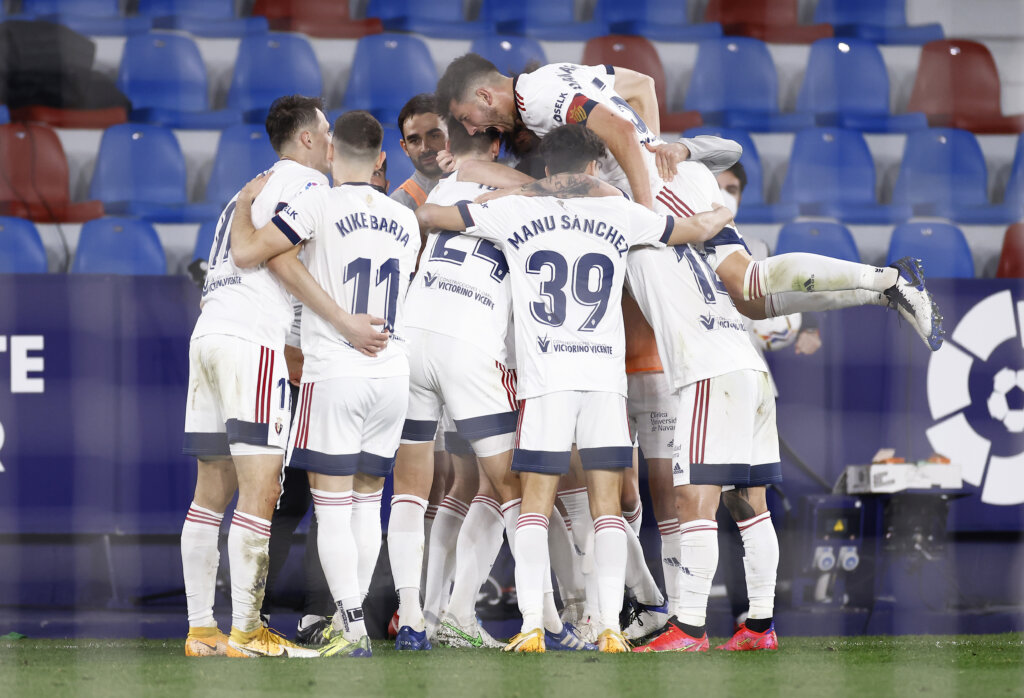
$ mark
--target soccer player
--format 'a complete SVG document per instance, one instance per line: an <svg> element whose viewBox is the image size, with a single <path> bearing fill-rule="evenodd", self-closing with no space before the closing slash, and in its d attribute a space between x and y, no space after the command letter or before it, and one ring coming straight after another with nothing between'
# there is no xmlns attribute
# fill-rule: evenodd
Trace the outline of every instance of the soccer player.
<svg viewBox="0 0 1024 698"><path fill-rule="evenodd" d="M330 129L318 99L291 95L274 101L265 123L271 144L281 158L272 168L274 182L252 203L249 193L236 195L221 215L209 257L209 267L199 316L190 343L189 388L186 407L184 453L198 457L198 471L195 495L182 530L181 547L190 628L185 650L190 657L223 654L236 657L270 656L315 657L261 625L259 617L267 568L271 516L280 491L279 480L288 432L290 394L283 346L294 316L290 298L268 267L254 268L272 256L262 248L241 261L236 255L246 244L231 232L236 207L254 205L254 217L261 225L270 220L280 202L289 200L308 189L326 187L329 155ZM232 627L230 639L219 632L212 613L218 560L218 534L224 512L237 488L239 496L227 539L232 586ZM369 349L370 333L360 335L359 320L338 309L337 323L357 345ZM277 251L291 248L293 241L276 232Z"/></svg>
<svg viewBox="0 0 1024 698"><path fill-rule="evenodd" d="M471 132L492 127L510 133L519 120L540 137L561 124L584 124L606 141L609 153L600 163L599 177L630 193L633 200L660 212L683 216L693 214L692 205L681 194L676 165L691 155L686 142L667 144L660 141L656 105L651 105L652 86L648 76L612 66L584 66L566 63L552 64L514 78L502 75L492 63L475 54L467 54L451 62L437 85L438 110L449 112ZM751 319L863 305L895 306L933 351L942 343L941 317L925 285L919 262L908 258L887 267L877 267L803 253L785 254L754 263L735 230L716 242L717 253L709 259L739 311Z"/></svg>
<svg viewBox="0 0 1024 698"><path fill-rule="evenodd" d="M318 545L322 565L337 606L332 625L324 630L328 643L320 650L322 656L371 656L361 605L380 549L379 504L384 477L391 472L407 408L409 364L405 347L404 300L419 250L419 230L412 212L373 189L368 182L383 158L380 148L384 131L368 112L354 111L339 116L334 128L332 174L337 187L310 190L279 211L257 234L264 235L278 229L287 237L306 240L306 262L313 277L339 306L378 316L391 338L375 357L366 357L337 334L327 320L307 305L303 312L302 337L305 359L299 408L289 445L288 466L307 470L319 528ZM353 504L360 499L375 502L364 522L357 517ZM251 230L246 209L240 204L235 223L236 230Z"/></svg>
<svg viewBox="0 0 1024 698"><path fill-rule="evenodd" d="M415 170L412 176L396 188L391 197L408 208L414 210L425 202L427 197L443 173L437 161L438 153L444 150L447 139L447 129L443 118L438 114L433 94L419 94L408 101L403 107L398 116L398 124L402 137L400 141L403 150L409 158Z"/></svg>
<svg viewBox="0 0 1024 698"><path fill-rule="evenodd" d="M568 471L571 445L576 441L586 474L595 532L595 565L598 577L600 622L599 650L624 653L630 646L617 627L625 573L625 522L620 513L621 470L632 465L632 453L625 416L625 381L620 300L626 254L632 246L677 244L708 239L732 218L725 208L686 219L662 216L620 198L564 199L511 197L482 204L461 204L457 207L423 206L416 212L422 226L466 232L493 242L505 253L511 275L519 382L520 414L512 468L523 478L523 499L515 536L516 586L523 618L522 632L512 639L505 651L544 652L543 581L549 574L547 530L560 475ZM549 174L594 172L606 148L594 133L577 125L554 130L541 143Z"/></svg>

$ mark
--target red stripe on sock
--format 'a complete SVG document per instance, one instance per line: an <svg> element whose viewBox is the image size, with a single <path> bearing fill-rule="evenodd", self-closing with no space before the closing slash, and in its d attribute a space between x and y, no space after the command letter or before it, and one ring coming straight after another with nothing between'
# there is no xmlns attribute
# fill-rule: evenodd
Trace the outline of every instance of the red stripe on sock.
<svg viewBox="0 0 1024 698"><path fill-rule="evenodd" d="M764 521L770 520L770 512L766 512L762 514L743 521L737 521L737 526L740 531L744 531L761 522Z"/></svg>

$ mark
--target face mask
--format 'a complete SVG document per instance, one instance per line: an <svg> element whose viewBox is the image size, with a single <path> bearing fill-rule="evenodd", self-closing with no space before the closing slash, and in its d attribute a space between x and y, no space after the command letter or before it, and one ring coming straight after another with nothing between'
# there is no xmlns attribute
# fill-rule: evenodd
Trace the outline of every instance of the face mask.
<svg viewBox="0 0 1024 698"><path fill-rule="evenodd" d="M722 188L721 193L723 201L723 205L729 209L734 215L737 213L738 203L735 197L730 193L723 189Z"/></svg>

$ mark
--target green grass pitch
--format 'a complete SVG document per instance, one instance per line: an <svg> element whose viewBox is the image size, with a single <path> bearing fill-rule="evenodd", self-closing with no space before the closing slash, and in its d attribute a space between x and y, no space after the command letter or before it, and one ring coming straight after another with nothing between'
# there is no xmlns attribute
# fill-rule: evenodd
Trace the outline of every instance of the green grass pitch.
<svg viewBox="0 0 1024 698"><path fill-rule="evenodd" d="M789 697L874 696L1024 696L1024 634L1002 635L827 638L782 638L780 652L634 655L599 655L595 653L551 653L544 655L509 655L493 650L458 650L443 648L421 653L398 653L386 642L376 642L372 659L250 660L183 657L181 641L141 640L0 640L0 695L7 696L268 696L524 696L692 696Z"/></svg>

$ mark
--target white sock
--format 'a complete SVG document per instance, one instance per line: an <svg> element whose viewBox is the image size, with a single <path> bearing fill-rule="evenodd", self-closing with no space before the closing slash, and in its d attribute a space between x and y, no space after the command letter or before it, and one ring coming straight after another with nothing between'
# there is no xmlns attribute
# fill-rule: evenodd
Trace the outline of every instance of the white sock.
<svg viewBox="0 0 1024 698"><path fill-rule="evenodd" d="M417 631L422 631L425 626L419 599L420 583L424 552L424 516L428 501L410 494L392 496L392 501L388 532L389 555L395 587L399 596L399 627L408 625Z"/></svg>
<svg viewBox="0 0 1024 698"><path fill-rule="evenodd" d="M526 632L544 626L544 576L550 577L547 545L548 529L548 518L541 514L520 514L515 535L516 540L515 547L517 552L515 568L515 579L519 606L523 620L522 631Z"/></svg>
<svg viewBox="0 0 1024 698"><path fill-rule="evenodd" d="M423 557L421 565L421 575L419 585L420 590L425 589L426 583L427 572L429 561L429 546L425 544L430 541L433 524L437 515L438 505L428 503L425 512L423 521L424 539L424 544Z"/></svg>
<svg viewBox="0 0 1024 698"><path fill-rule="evenodd" d="M183 573L186 595L188 622L191 627L216 627L213 611L215 596L216 577L219 563L219 531L224 515L202 507L192 501L183 525L181 536L181 549Z"/></svg>
<svg viewBox="0 0 1024 698"><path fill-rule="evenodd" d="M758 619L766 619L773 617L775 590L779 557L779 547L777 535L771 520L770 511L749 519L737 522L744 547L744 565L749 601L749 618Z"/></svg>
<svg viewBox="0 0 1024 698"><path fill-rule="evenodd" d="M360 595L365 598L369 591L382 543L381 512L382 489L372 493L353 493L352 522L352 530L358 553L358 574Z"/></svg>
<svg viewBox="0 0 1024 698"><path fill-rule="evenodd" d="M698 627L705 626L708 598L711 590L712 580L718 564L718 555L717 522L710 520L696 520L680 524L680 558L681 568L679 576L679 610L678 617L681 622Z"/></svg>
<svg viewBox="0 0 1024 698"><path fill-rule="evenodd" d="M678 593L679 557L679 525L677 519L673 518L659 522L659 530L661 534L661 554L665 588L668 599L668 612L670 616L677 615L679 610L678 605L679 598Z"/></svg>
<svg viewBox="0 0 1024 698"><path fill-rule="evenodd" d="M883 294L872 290L857 289L853 290L829 291L810 293L790 291L770 294L765 297L765 310L768 317L778 317L803 312L825 311L851 307L858 307L866 305L887 306L889 301Z"/></svg>
<svg viewBox="0 0 1024 698"><path fill-rule="evenodd" d="M517 498L509 501L501 505L500 509L502 514L504 527L506 536L513 558L515 558L515 545L516 531L521 508L521 498Z"/></svg>
<svg viewBox="0 0 1024 698"><path fill-rule="evenodd" d="M335 629L343 631L346 639L355 640L366 634L362 620L358 570L358 551L352 529L353 500L352 491L332 492L310 488L318 526L317 545L322 568L338 612L334 614L333 625Z"/></svg>
<svg viewBox="0 0 1024 698"><path fill-rule="evenodd" d="M457 544L459 533L469 509L468 505L451 496L446 496L439 506L429 538L429 552L427 556L427 570L423 610L428 626L432 631L438 623L442 608L446 604L455 567L455 549Z"/></svg>
<svg viewBox="0 0 1024 698"><path fill-rule="evenodd" d="M891 267L878 267L807 253L787 253L749 264L745 273L743 295L746 300L753 300L775 293L804 290L811 292L863 289L881 292L894 285L898 279L898 271Z"/></svg>
<svg viewBox="0 0 1024 698"><path fill-rule="evenodd" d="M585 487L561 491L557 494L572 524L571 530L579 553L578 562L583 578L585 592L583 617L596 622L599 615L598 606L598 587L594 564L594 523L590 513L588 493Z"/></svg>
<svg viewBox="0 0 1024 698"><path fill-rule="evenodd" d="M584 595L584 582L576 561L575 545L561 515L556 511L549 521L548 546L551 566L559 585L560 596L564 604L574 603L582 599Z"/></svg>
<svg viewBox="0 0 1024 698"><path fill-rule="evenodd" d="M497 501L489 497L478 495L473 499L458 537L455 559L456 565L454 580L447 613L459 624L464 626L473 624L476 616L475 606L478 593L493 565L504 539L504 521Z"/></svg>
<svg viewBox="0 0 1024 698"><path fill-rule="evenodd" d="M636 532L630 527L626 532L626 539L627 561L625 571L625 584L639 603L651 606L660 606L664 604L665 600L653 577L647 565L642 546Z"/></svg>
<svg viewBox="0 0 1024 698"><path fill-rule="evenodd" d="M619 631L619 614L622 608L627 556L626 541L626 523L621 516L606 515L597 517L594 523L594 562L597 579L599 619L599 632L609 629Z"/></svg>
<svg viewBox="0 0 1024 698"><path fill-rule="evenodd" d="M627 523L638 537L642 523L642 516L643 512L642 503L638 501L636 508L630 511L623 511L623 516Z"/></svg>
<svg viewBox="0 0 1024 698"><path fill-rule="evenodd" d="M232 604L232 626L245 633L254 630L260 625L259 611L263 601L269 557L270 521L235 510L229 527L228 546Z"/></svg>

